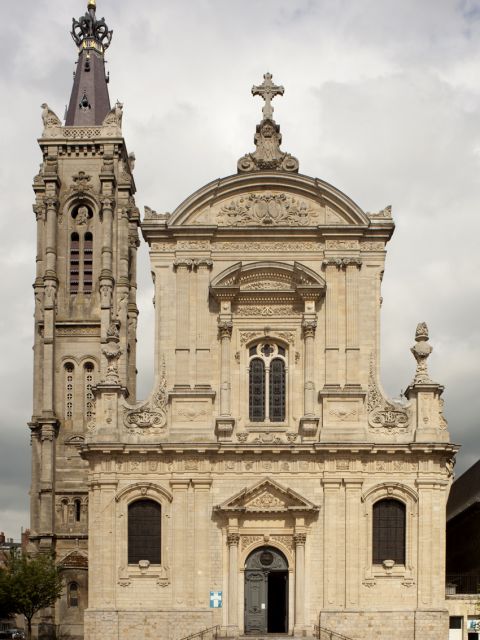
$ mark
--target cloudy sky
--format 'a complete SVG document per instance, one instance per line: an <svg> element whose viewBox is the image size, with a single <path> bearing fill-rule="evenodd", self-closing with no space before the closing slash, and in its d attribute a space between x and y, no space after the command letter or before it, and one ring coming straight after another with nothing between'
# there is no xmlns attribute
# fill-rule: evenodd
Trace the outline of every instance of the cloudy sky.
<svg viewBox="0 0 480 640"><path fill-rule="evenodd" d="M383 288L382 344L383 380L386 390L395 397L412 379L415 363L409 351L417 322L428 321L434 351L429 362L432 377L445 385L446 412L453 441L463 445L456 468L459 474L480 457L480 255L480 0L97 0L98 12L116 32L108 55L111 98L125 103L124 132L130 150L136 151L137 204L168 212L203 183L235 172L237 159L252 148L254 127L260 118L261 100L251 98L250 89L269 70L287 91L275 104L275 118L282 126L283 148L299 158L301 172L329 181L353 198L365 211L376 211L391 203L397 228L390 245ZM68 32L72 17L84 13L86 0L24 0L11 4L1 38L0 119L3 160L0 164L1 289L0 342L0 530L18 539L21 526L28 526L29 442L27 425L31 410L35 225L31 181L41 159L36 139L41 133L40 104L45 101L62 117L70 93L76 52ZM147 252L143 246L140 257L139 393L146 396L152 383L152 297Z"/></svg>

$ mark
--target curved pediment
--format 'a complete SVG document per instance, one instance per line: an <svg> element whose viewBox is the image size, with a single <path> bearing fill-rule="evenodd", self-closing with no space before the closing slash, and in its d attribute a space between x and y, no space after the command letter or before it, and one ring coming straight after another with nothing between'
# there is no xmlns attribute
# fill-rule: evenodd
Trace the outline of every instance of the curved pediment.
<svg viewBox="0 0 480 640"><path fill-rule="evenodd" d="M229 267L215 277L211 284L211 290L217 299L227 297L231 299L243 293L251 295L270 293L288 293L300 295L302 298L306 296L311 299L318 299L325 288L325 282L321 276L301 263L296 262L292 265L287 263L272 261L263 261L245 264L240 261Z"/></svg>
<svg viewBox="0 0 480 640"><path fill-rule="evenodd" d="M328 183L302 175L294 175L283 173L261 173L249 175L240 174L212 182L196 192L181 204L168 219L167 227L186 226L213 226L221 228L235 228L254 227L258 228L285 227L294 227L343 226L347 225L368 226L369 220L367 216L350 198Z"/></svg>
<svg viewBox="0 0 480 640"><path fill-rule="evenodd" d="M289 488L284 487L270 478L266 478L249 488L245 488L221 504L214 508L215 511L221 513L230 513L234 512L241 513L276 513L296 511L297 512L317 512L320 508L308 500Z"/></svg>

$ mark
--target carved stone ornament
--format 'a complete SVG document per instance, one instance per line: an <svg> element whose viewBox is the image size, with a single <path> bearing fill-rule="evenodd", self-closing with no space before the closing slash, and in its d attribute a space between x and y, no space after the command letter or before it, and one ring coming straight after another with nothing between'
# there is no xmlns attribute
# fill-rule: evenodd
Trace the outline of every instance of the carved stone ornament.
<svg viewBox="0 0 480 640"><path fill-rule="evenodd" d="M427 364L427 360L433 350L432 346L428 343L429 337L427 324L423 322L417 325L415 338L416 344L410 349L417 363L417 366L414 380L414 384L432 383L428 373Z"/></svg>
<svg viewBox="0 0 480 640"><path fill-rule="evenodd" d="M107 114L102 123L102 127L108 130L111 130L113 134L116 133L120 135L122 130L123 110L123 104L118 101L116 103L109 113Z"/></svg>
<svg viewBox="0 0 480 640"><path fill-rule="evenodd" d="M374 213L367 212L367 214L370 218L379 219L392 219L392 207L393 206L389 205L385 207L385 208L378 212Z"/></svg>
<svg viewBox="0 0 480 640"><path fill-rule="evenodd" d="M124 416L124 425L130 433L134 433L148 435L161 435L165 433L167 426L167 415L168 401L167 384L165 372L165 362L163 362L160 380L157 388L150 401L144 403L133 409L126 409Z"/></svg>
<svg viewBox="0 0 480 640"><path fill-rule="evenodd" d="M107 370L104 382L114 384L118 384L120 381L118 367L118 362L122 354L122 350L119 345L119 327L118 322L112 322L107 331L107 342L102 351L107 360Z"/></svg>
<svg viewBox="0 0 480 640"><path fill-rule="evenodd" d="M145 206L144 209L144 220L154 220L167 221L169 218L171 214L167 212L165 213L158 213L154 210L147 206Z"/></svg>
<svg viewBox="0 0 480 640"><path fill-rule="evenodd" d="M371 431L392 435L394 434L405 433L409 426L409 415L406 409L401 405L386 400L383 396L378 387L376 380L376 371L373 353L370 364L370 373L369 377L367 405L369 426Z"/></svg>
<svg viewBox="0 0 480 640"><path fill-rule="evenodd" d="M220 226L305 226L318 224L320 211L315 209L308 203L286 193L268 192L252 193L233 200L221 208L217 217L217 221Z"/></svg>
<svg viewBox="0 0 480 640"><path fill-rule="evenodd" d="M41 106L42 110L42 117L44 128L43 137L54 137L62 135L62 123L58 116L49 107L47 103L43 103Z"/></svg>
<svg viewBox="0 0 480 640"><path fill-rule="evenodd" d="M101 52L105 51L110 46L112 38L113 31L109 30L103 17L100 19L96 17L96 2L92 0L88 4L87 12L77 20L75 19L72 20L72 29L71 34L75 44L79 47L86 45L97 49Z"/></svg>
<svg viewBox="0 0 480 640"><path fill-rule="evenodd" d="M256 128L254 139L256 150L252 153L247 154L240 159L237 166L239 173L246 173L256 171L264 171L279 170L289 172L298 172L299 166L298 160L289 154L280 150L282 139L279 126L273 119L273 108L271 101L276 95L283 95L284 87L273 84L271 73L265 73L262 85L252 87L252 96L260 95L266 103L262 110L263 118L261 122Z"/></svg>
<svg viewBox="0 0 480 640"><path fill-rule="evenodd" d="M93 187L91 181L91 176L87 174L83 171L79 171L78 174L72 176L72 184L70 188L70 193L73 195L81 195L92 191Z"/></svg>

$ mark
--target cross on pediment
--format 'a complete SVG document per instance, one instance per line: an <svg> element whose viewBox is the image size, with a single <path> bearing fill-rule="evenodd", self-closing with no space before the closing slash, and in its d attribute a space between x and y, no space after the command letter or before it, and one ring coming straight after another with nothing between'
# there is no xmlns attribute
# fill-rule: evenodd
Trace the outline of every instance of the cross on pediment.
<svg viewBox="0 0 480 640"><path fill-rule="evenodd" d="M262 110L264 119L273 119L273 107L271 103L274 97L284 94L284 86L275 85L272 80L272 74L267 72L264 76L264 80L262 84L257 86L255 84L252 88L252 96L260 95L264 100L265 104Z"/></svg>

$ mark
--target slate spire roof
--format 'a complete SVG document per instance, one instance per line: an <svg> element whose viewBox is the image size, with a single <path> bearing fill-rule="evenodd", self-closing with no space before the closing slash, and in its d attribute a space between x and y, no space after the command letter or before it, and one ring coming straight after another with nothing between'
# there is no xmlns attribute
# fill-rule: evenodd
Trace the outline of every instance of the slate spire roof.
<svg viewBox="0 0 480 640"><path fill-rule="evenodd" d="M71 95L66 117L66 126L99 126L111 109L108 88L108 79L106 75L104 53L111 43L113 31L109 30L104 18L98 18L96 14L96 0L89 0L86 13L77 20L73 19L71 35L78 48L79 56Z"/></svg>

